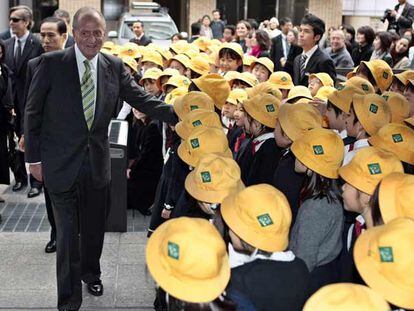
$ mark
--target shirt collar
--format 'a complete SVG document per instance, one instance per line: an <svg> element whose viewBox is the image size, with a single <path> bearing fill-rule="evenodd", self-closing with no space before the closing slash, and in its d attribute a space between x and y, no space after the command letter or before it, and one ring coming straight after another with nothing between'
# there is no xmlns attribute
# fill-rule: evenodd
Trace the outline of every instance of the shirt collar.
<svg viewBox="0 0 414 311"><path fill-rule="evenodd" d="M138 37L137 38L138 40L142 40L141 39L144 35L144 33L143 33Z"/></svg>
<svg viewBox="0 0 414 311"><path fill-rule="evenodd" d="M348 136L347 133L346 129L342 130L340 133L339 131L339 136L343 139L344 139Z"/></svg>
<svg viewBox="0 0 414 311"><path fill-rule="evenodd" d="M20 40L21 44L23 44L23 46L26 42L30 33L28 30L23 36L19 38L16 35L15 38L16 42L18 40Z"/></svg>
<svg viewBox="0 0 414 311"><path fill-rule="evenodd" d="M253 139L253 143L255 150L255 152L257 152L265 141L269 139L274 138L274 133L264 133L266 134L262 134L257 137Z"/></svg>
<svg viewBox="0 0 414 311"><path fill-rule="evenodd" d="M87 58L84 56L78 47L76 43L74 47L75 49L75 54L78 67L79 68L84 68L84 62ZM98 53L95 57L90 60L89 59L91 66L91 70L95 70L96 72L98 59Z"/></svg>
<svg viewBox="0 0 414 311"><path fill-rule="evenodd" d="M361 140L357 140L354 144L354 150L362 148L367 147L369 146L368 139L359 139Z"/></svg>
<svg viewBox="0 0 414 311"><path fill-rule="evenodd" d="M310 59L314 53L318 48L318 45L315 45L313 48L306 52L302 52L303 55L304 53L307 57L307 59Z"/></svg>

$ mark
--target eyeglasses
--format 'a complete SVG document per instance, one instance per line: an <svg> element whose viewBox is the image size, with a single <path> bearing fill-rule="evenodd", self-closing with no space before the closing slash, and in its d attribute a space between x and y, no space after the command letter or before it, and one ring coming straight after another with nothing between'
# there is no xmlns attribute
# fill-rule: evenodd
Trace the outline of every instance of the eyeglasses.
<svg viewBox="0 0 414 311"><path fill-rule="evenodd" d="M11 17L10 19L9 17L9 21L11 21L15 23L19 22L20 21L24 19L20 18Z"/></svg>

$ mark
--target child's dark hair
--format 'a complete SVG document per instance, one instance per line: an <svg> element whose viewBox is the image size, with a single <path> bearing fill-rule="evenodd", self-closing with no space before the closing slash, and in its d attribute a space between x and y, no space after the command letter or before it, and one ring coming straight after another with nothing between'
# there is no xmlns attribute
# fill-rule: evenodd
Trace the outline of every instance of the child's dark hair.
<svg viewBox="0 0 414 311"><path fill-rule="evenodd" d="M329 110L333 109L337 118L342 114L342 110L340 109L336 106L329 100L328 99L327 106L327 110Z"/></svg>
<svg viewBox="0 0 414 311"><path fill-rule="evenodd" d="M369 26L361 26L363 27L358 28L357 33L364 35L367 45L372 45L373 42L375 38L375 32L373 28Z"/></svg>
<svg viewBox="0 0 414 311"><path fill-rule="evenodd" d="M302 188L301 195L301 200L302 202L309 199L319 199L326 198L329 203L339 202L342 203L342 200L340 184L338 179L333 179L325 177L313 171L310 176L306 175L307 176L304 187Z"/></svg>
<svg viewBox="0 0 414 311"><path fill-rule="evenodd" d="M376 37L378 37L380 41L380 49L381 53L384 53L389 52L391 45L393 41L392 39L393 39L392 35L388 32L386 31L383 31L376 33Z"/></svg>
<svg viewBox="0 0 414 311"><path fill-rule="evenodd" d="M188 92L197 91L201 91L194 82L191 82L190 86L189 84Z"/></svg>
<svg viewBox="0 0 414 311"><path fill-rule="evenodd" d="M228 48L224 48L219 51L219 58L227 57L234 60L242 60L242 59L239 54L234 51L234 50Z"/></svg>
<svg viewBox="0 0 414 311"><path fill-rule="evenodd" d="M353 111L354 115L353 125L355 125L358 121L359 123L359 120L355 112L355 110L353 106L353 103L351 103L351 105L350 109Z"/></svg>
<svg viewBox="0 0 414 311"><path fill-rule="evenodd" d="M373 225L376 226L383 225L384 223L383 218L382 218L379 206L379 192L380 184L382 183L379 183L375 189L375 190L369 201L369 205L371 209L371 214L373 221Z"/></svg>
<svg viewBox="0 0 414 311"><path fill-rule="evenodd" d="M378 85L377 84L375 79L373 75L369 69L365 64L361 63L359 67L358 68L358 72L362 73L363 75L367 77L369 82L374 86Z"/></svg>
<svg viewBox="0 0 414 311"><path fill-rule="evenodd" d="M268 33L263 30L256 30L255 32L256 40L261 50L265 51L269 50L271 45L271 41L269 36Z"/></svg>
<svg viewBox="0 0 414 311"><path fill-rule="evenodd" d="M261 135L267 133L273 133L274 131L274 129L267 126L263 124L261 124L261 129L259 133L259 135ZM249 124L254 120L255 120L245 109L245 114L247 119L249 123Z"/></svg>
<svg viewBox="0 0 414 311"><path fill-rule="evenodd" d="M191 34L192 36L199 35L200 35L201 25L201 23L196 22L191 24Z"/></svg>
<svg viewBox="0 0 414 311"><path fill-rule="evenodd" d="M300 24L303 25L309 25L313 28L314 36L319 35L320 35L320 38L317 43L319 43L320 39L321 39L325 32L325 23L323 20L316 16L312 14L306 14L302 19Z"/></svg>
<svg viewBox="0 0 414 311"><path fill-rule="evenodd" d="M195 79L200 77L202 75L190 69L190 79Z"/></svg>
<svg viewBox="0 0 414 311"><path fill-rule="evenodd" d="M225 29L229 29L231 32L232 36L234 36L236 32L236 27L233 25L227 25L224 27L224 31Z"/></svg>

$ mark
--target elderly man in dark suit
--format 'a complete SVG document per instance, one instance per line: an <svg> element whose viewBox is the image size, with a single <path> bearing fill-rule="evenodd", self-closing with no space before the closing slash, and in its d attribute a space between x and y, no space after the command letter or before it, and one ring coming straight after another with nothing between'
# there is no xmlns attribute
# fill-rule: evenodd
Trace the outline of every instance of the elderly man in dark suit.
<svg viewBox="0 0 414 311"><path fill-rule="evenodd" d="M174 124L178 120L171 107L149 95L133 80L120 59L99 52L105 36L105 21L101 13L93 8L85 7L78 10L73 19L73 32L76 44L66 50L43 54L33 77L29 90L25 115L25 134L26 160L29 164L29 170L36 178L43 180L49 192L54 211L57 230L57 264L58 306L59 310L79 310L82 300L82 291L81 280L85 282L90 293L96 296L103 295L103 286L101 279L100 258L102 251L110 181L110 163L108 133L108 127L120 98L147 115L151 118Z"/></svg>
<svg viewBox="0 0 414 311"><path fill-rule="evenodd" d="M146 36L145 37L144 29L144 25L142 21L137 21L133 23L132 29L136 36L135 38L130 39L130 42L132 42L142 46L146 46L153 42L151 40L151 39Z"/></svg>
<svg viewBox="0 0 414 311"><path fill-rule="evenodd" d="M312 14L305 15L300 24L298 45L302 47L303 52L295 58L293 66L293 81L295 85L299 85L308 86L308 79L310 74L322 72L328 73L335 82L336 77L336 73L333 61L327 54L318 47L318 44L325 31L325 24L323 20Z"/></svg>
<svg viewBox="0 0 414 311"><path fill-rule="evenodd" d="M20 138L22 134L21 122L23 121L21 117L23 112L27 65L28 61L38 56L44 52L40 42L30 31L33 24L33 18L32 11L27 6L20 6L10 9L9 24L12 31L15 36L9 39L5 42L6 48L6 64L14 74L11 75L13 92L14 107L16 115L16 121L15 130L18 137ZM24 156L22 152L18 152L16 161L17 165L14 171L16 183L13 187L13 191L18 191L24 188L27 184L27 176L24 161ZM40 194L40 185L31 177L31 190L28 195L35 194L33 196Z"/></svg>

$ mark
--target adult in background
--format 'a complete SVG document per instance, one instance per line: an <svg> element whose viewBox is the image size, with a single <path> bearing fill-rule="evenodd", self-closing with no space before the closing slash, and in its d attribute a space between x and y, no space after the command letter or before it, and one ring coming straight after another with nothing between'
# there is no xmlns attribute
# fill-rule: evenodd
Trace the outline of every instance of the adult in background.
<svg viewBox="0 0 414 311"><path fill-rule="evenodd" d="M398 34L402 36L407 29L412 29L412 25L414 21L414 6L410 4L407 0L398 0L398 4L395 6L394 10L387 10L386 16L390 23L389 25L389 29L394 28Z"/></svg>
<svg viewBox="0 0 414 311"><path fill-rule="evenodd" d="M346 24L344 24L340 26L340 30L341 30L344 32L346 41L345 40L346 47L350 55L352 54L353 49L357 47L359 45L358 44L355 39L356 34L355 29L353 26Z"/></svg>
<svg viewBox="0 0 414 311"><path fill-rule="evenodd" d="M191 36L188 41L190 43L191 43L200 37L201 24L199 22L195 22L191 24Z"/></svg>
<svg viewBox="0 0 414 311"><path fill-rule="evenodd" d="M221 42L226 42L228 43L233 42L235 41L236 27L233 25L226 25L224 28L223 35L223 39L222 37Z"/></svg>
<svg viewBox="0 0 414 311"><path fill-rule="evenodd" d="M236 42L240 44L242 48L244 53L246 53L247 49L246 43L246 39L249 35L251 31L252 27L251 27L250 23L244 20L242 20L238 22L236 26Z"/></svg>
<svg viewBox="0 0 414 311"><path fill-rule="evenodd" d="M57 18L62 19L66 24L66 28L69 29L71 20L70 19L70 13L64 10L59 9L54 12L53 16ZM64 45L64 48L67 48L74 45L75 43L73 36L68 33L67 34L67 38Z"/></svg>
<svg viewBox="0 0 414 311"><path fill-rule="evenodd" d="M325 22L315 15L308 14L304 16L301 22L299 30L299 38L298 43L303 49L302 53L295 58L293 66L293 80L295 85L300 85L307 86L308 83L309 74L323 72L328 73L335 82L336 76L335 68L332 60L328 55L319 48L318 44L325 31Z"/></svg>
<svg viewBox="0 0 414 311"><path fill-rule="evenodd" d="M359 66L361 61L369 61L373 52L373 42L375 38L375 33L373 28L369 26L363 26L359 28L358 27L356 39L358 46L352 50L352 58L354 62L354 66Z"/></svg>
<svg viewBox="0 0 414 311"><path fill-rule="evenodd" d="M301 54L303 50L298 44L298 31L294 28L293 28L288 32L287 37L288 41L290 44L290 49L289 54L286 60L285 61L282 57L281 62L281 63L283 67L283 70L287 72L292 76L293 74L293 66L294 60L297 56Z"/></svg>
<svg viewBox="0 0 414 311"><path fill-rule="evenodd" d="M210 26L211 22L211 19L209 15L204 15L201 20L201 23L200 36L203 36L209 39L213 39L213 35L212 30Z"/></svg>
<svg viewBox="0 0 414 311"><path fill-rule="evenodd" d="M270 41L270 40L269 36L267 32L263 30L256 30L256 31L252 33L251 44L251 49L249 53L249 55L251 55L257 57L269 57Z"/></svg>
<svg viewBox="0 0 414 311"><path fill-rule="evenodd" d="M24 108L24 100L27 66L28 61L38 56L44 52L40 42L30 31L33 24L33 14L30 8L26 6L19 6L11 9L9 20L9 25L14 35L15 36L5 41L6 51L5 63L13 73L12 76L12 83L14 110L16 115L15 124L15 130L16 134L20 139L23 134L22 127L22 116ZM27 176L24 159L24 153L20 151L16 151L15 165L12 169L16 182L12 189L14 191L22 190L27 184ZM30 176L31 189L28 193L28 197L34 197L40 194L42 185L32 176Z"/></svg>
<svg viewBox="0 0 414 311"><path fill-rule="evenodd" d="M75 12L73 23L73 33L76 45L65 50L42 55L33 77L28 94L25 116L25 135L26 157L30 171L38 180L43 180L51 198L57 229L57 272L58 310L79 310L82 300L82 289L81 280L87 284L88 291L93 295L98 296L102 295L104 289L101 280L100 257L102 252L110 182L110 166L109 145L107 131L119 99L124 100L150 117L165 122L176 123L176 118L171 107L149 95L137 85L120 60L110 55L100 53L105 35L105 18L96 8L84 7Z"/></svg>
<svg viewBox="0 0 414 311"><path fill-rule="evenodd" d="M212 13L213 19L210 26L212 31L213 38L215 39L219 39L219 40L223 38L223 35L225 24L221 19L221 15L220 10L216 9L212 11Z"/></svg>
<svg viewBox="0 0 414 311"><path fill-rule="evenodd" d="M330 44L331 46L326 49L326 51L333 61L336 68L353 68L354 64L351 56L346 48L345 37L345 33L341 30L333 30L330 35Z"/></svg>
<svg viewBox="0 0 414 311"><path fill-rule="evenodd" d="M410 42L409 38L403 37L399 39L391 50L391 54L393 61L394 66L393 69L406 69L409 67L410 63L408 56L410 44Z"/></svg>
<svg viewBox="0 0 414 311"><path fill-rule="evenodd" d="M373 45L374 50L371 56L370 60L379 59L383 60L388 63L392 68L393 66L393 61L390 53L392 42L392 35L388 32L383 31L377 33L374 40Z"/></svg>
<svg viewBox="0 0 414 311"><path fill-rule="evenodd" d="M283 17L280 21L281 34L271 39L270 57L274 63L274 71L282 71L283 67L281 59L287 60L290 50L291 44L288 40L288 35L289 31L293 28L293 25L291 19L287 17Z"/></svg>
<svg viewBox="0 0 414 311"><path fill-rule="evenodd" d="M129 40L132 42L142 46L146 46L153 42L152 41L152 40L146 36L145 37L144 29L144 25L142 21L137 21L133 23L132 29L136 37Z"/></svg>

